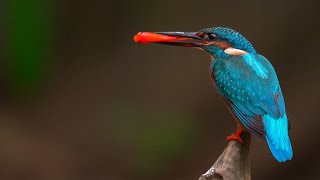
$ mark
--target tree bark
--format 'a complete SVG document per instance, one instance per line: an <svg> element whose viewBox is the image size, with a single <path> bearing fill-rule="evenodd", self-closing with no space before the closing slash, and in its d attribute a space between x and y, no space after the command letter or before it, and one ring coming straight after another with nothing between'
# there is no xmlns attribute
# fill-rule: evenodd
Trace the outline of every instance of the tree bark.
<svg viewBox="0 0 320 180"><path fill-rule="evenodd" d="M220 156L209 170L204 174L200 176L199 180L251 180L251 169L250 164L249 155L251 136L249 132L244 131L241 135L241 137L244 143L242 145L239 141L231 140L228 145Z"/></svg>

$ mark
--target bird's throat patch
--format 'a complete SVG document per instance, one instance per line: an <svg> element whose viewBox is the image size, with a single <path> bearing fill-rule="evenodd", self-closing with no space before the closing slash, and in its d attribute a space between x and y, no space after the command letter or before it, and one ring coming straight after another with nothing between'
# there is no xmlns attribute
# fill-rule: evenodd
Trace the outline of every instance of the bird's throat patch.
<svg viewBox="0 0 320 180"><path fill-rule="evenodd" d="M235 56L239 56L249 53L243 50L238 49L230 47L228 49L227 47L224 51L226 54Z"/></svg>

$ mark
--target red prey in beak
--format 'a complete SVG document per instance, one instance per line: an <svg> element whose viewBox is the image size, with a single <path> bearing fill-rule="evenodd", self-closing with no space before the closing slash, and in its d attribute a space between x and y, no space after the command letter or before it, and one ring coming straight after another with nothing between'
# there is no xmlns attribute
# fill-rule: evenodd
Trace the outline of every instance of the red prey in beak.
<svg viewBox="0 0 320 180"><path fill-rule="evenodd" d="M186 40L202 40L202 39L198 34L200 33L196 32L154 32L156 33L148 32L140 32L134 36L134 41L138 43L155 43L171 45L177 46L188 47L199 47L204 44L201 43L193 42L189 42Z"/></svg>

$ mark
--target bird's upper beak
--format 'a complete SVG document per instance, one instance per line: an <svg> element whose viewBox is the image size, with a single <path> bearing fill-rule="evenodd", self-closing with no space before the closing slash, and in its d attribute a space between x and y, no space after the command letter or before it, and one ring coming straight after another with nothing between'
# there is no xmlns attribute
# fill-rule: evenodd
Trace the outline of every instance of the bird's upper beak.
<svg viewBox="0 0 320 180"><path fill-rule="evenodd" d="M156 43L170 45L186 47L199 47L204 44L201 42L197 42L194 40L202 40L202 38L198 36L198 32L157 32L153 33L149 32L141 32L137 34L134 37L135 42L142 43Z"/></svg>

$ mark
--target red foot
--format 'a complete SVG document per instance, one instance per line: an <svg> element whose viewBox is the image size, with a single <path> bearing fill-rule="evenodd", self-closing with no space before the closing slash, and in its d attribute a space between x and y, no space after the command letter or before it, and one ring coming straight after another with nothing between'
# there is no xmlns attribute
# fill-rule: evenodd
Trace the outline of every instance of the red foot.
<svg viewBox="0 0 320 180"><path fill-rule="evenodd" d="M235 140L239 141L242 145L243 143L243 141L240 136L243 131L241 127L238 127L237 131L231 135L226 138L228 141Z"/></svg>

